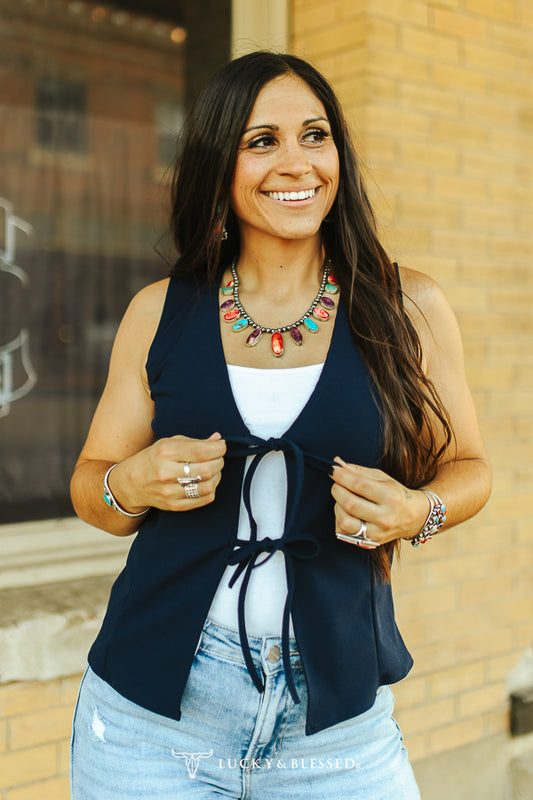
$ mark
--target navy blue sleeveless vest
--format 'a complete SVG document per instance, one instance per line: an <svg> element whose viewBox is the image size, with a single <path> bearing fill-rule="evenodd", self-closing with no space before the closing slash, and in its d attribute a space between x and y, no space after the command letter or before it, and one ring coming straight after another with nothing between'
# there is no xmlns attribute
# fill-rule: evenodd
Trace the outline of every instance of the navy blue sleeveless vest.
<svg viewBox="0 0 533 800"><path fill-rule="evenodd" d="M318 385L297 419L280 439L263 440L251 435L240 415L232 394L219 328L218 286L197 290L193 282L171 279L161 320L148 357L147 372L155 409L153 428L157 439L180 434L202 439L219 430L229 445L214 504L185 512L169 512L151 509L132 544L125 568L114 583L102 628L89 654L90 667L121 694L145 708L176 720L180 719L180 702L206 616L226 566L233 563L237 574L245 570L241 591L239 628L249 674L259 690L263 687L247 651L244 605L247 579L260 554L280 549L284 554L289 588L283 623L283 657L290 692L298 703L287 656L289 614L292 620L308 686L307 735L363 713L373 704L378 686L403 679L413 664L395 624L391 587L374 574L369 552L336 539L329 467L336 454L351 463L379 467L383 444L379 408L367 371L352 338L343 302L339 303L330 347ZM280 540L257 540L249 497L254 470L263 454L272 450L283 450L287 466L288 494L284 533ZM250 516L252 535L250 542L236 541L241 491ZM246 456L256 455L243 483Z"/></svg>

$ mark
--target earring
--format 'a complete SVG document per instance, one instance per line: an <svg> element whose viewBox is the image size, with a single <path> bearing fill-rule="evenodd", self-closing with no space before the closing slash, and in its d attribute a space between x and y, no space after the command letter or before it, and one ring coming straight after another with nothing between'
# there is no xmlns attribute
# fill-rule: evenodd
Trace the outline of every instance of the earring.
<svg viewBox="0 0 533 800"><path fill-rule="evenodd" d="M215 223L214 237L218 241L223 241L228 239L228 233L224 224L223 228L221 224L220 218L218 218ZM216 210L217 216L221 211L221 204L219 203Z"/></svg>
<svg viewBox="0 0 533 800"><path fill-rule="evenodd" d="M220 221L216 221L215 226L214 237L216 241L223 241L228 239L228 233L224 225L221 229L221 225Z"/></svg>

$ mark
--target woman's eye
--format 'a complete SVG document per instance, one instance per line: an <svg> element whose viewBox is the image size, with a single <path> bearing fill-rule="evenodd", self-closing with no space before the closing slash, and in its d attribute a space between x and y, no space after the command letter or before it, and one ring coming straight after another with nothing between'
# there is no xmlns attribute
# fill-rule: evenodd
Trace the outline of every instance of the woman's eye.
<svg viewBox="0 0 533 800"><path fill-rule="evenodd" d="M265 134L258 137L249 142L248 148L264 148L270 146L274 143L274 137L270 135Z"/></svg>
<svg viewBox="0 0 533 800"><path fill-rule="evenodd" d="M331 135L328 131L321 129L313 129L306 132L304 136L304 139L313 143L318 143L322 142L327 139Z"/></svg>

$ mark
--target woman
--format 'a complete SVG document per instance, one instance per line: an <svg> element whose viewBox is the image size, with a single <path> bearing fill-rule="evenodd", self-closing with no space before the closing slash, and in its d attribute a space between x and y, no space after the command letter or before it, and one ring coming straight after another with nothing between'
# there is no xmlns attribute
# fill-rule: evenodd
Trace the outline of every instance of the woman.
<svg viewBox="0 0 533 800"><path fill-rule="evenodd" d="M72 498L79 516L116 536L138 532L125 569L114 584L104 624L89 656L74 724L72 786L75 800L120 798L355 798L411 800L419 795L392 712L390 684L406 676L412 661L395 625L389 577L393 549L404 538L417 544L476 513L489 496L490 473L463 367L460 337L452 313L438 286L420 273L395 267L381 247L340 107L328 83L309 64L292 56L258 52L233 61L213 77L199 98L186 128L173 184L172 230L179 255L171 279L147 287L134 298L120 327L111 359L109 378L72 480Z"/></svg>

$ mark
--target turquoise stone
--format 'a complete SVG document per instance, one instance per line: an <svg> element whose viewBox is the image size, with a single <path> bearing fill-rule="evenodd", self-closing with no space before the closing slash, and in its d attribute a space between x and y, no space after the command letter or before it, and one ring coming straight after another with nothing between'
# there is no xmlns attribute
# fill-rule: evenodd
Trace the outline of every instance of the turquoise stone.
<svg viewBox="0 0 533 800"><path fill-rule="evenodd" d="M307 318L304 320L304 324L308 331L314 333L318 332L319 327L316 322L312 319L311 318Z"/></svg>
<svg viewBox="0 0 533 800"><path fill-rule="evenodd" d="M328 283L327 285L326 283L325 291L331 294L335 294L339 292L338 286Z"/></svg>
<svg viewBox="0 0 533 800"><path fill-rule="evenodd" d="M233 287L223 287L222 289L221 287L220 293L223 295L233 295Z"/></svg>
<svg viewBox="0 0 533 800"><path fill-rule="evenodd" d="M244 329L248 326L248 321L245 319L241 319L237 321L232 325L232 330L238 332L236 331L240 331Z"/></svg>

